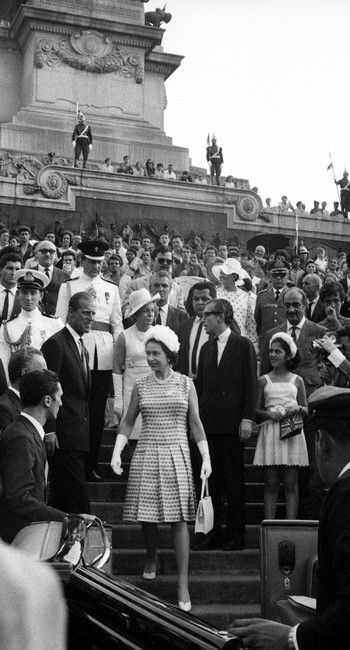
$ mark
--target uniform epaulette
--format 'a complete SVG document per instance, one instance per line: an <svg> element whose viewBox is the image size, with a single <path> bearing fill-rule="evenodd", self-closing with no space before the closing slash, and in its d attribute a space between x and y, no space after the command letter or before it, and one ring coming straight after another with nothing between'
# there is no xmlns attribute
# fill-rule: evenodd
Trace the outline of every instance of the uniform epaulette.
<svg viewBox="0 0 350 650"><path fill-rule="evenodd" d="M260 291L259 292L257 295L260 295L268 291L269 291L270 287L266 287L268 288L263 289Z"/></svg>
<svg viewBox="0 0 350 650"><path fill-rule="evenodd" d="M81 279L80 278L80 276L77 276L72 278L68 278L61 284L65 284L65 283L77 280Z"/></svg>

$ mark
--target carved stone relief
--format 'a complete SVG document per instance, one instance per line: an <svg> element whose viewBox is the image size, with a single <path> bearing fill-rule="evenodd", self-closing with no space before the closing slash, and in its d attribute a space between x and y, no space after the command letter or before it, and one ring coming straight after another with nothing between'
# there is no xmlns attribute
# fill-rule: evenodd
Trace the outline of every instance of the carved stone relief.
<svg viewBox="0 0 350 650"><path fill-rule="evenodd" d="M67 190L68 185L67 180L62 174L55 170L50 168L44 168L38 173L37 183L43 195L48 198L53 199L57 199L63 196Z"/></svg>
<svg viewBox="0 0 350 650"><path fill-rule="evenodd" d="M38 40L34 61L36 67L41 68L45 66L53 68L64 64L77 69L98 73L106 73L117 72L126 78L134 78L137 83L143 83L144 72L139 55L124 53L116 46L111 38L93 30L85 30L73 33L70 37L44 39Z"/></svg>

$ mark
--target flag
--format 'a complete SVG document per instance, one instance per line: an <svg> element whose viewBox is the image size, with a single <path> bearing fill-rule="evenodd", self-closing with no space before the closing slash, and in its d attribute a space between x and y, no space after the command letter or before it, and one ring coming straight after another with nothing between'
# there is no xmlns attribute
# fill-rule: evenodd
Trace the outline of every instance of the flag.
<svg viewBox="0 0 350 650"><path fill-rule="evenodd" d="M333 166L332 161L327 167L327 171L328 171L333 168Z"/></svg>
<svg viewBox="0 0 350 650"><path fill-rule="evenodd" d="M208 131L207 140L207 146L210 146L210 134Z"/></svg>

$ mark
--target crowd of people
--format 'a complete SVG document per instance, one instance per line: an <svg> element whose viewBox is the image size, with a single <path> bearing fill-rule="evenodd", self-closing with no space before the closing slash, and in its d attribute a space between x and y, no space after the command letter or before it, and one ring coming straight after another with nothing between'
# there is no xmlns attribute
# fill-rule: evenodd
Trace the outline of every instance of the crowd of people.
<svg viewBox="0 0 350 650"><path fill-rule="evenodd" d="M32 242L30 227L20 226L15 236L5 228L0 229L0 431L0 468L3 490L0 499L0 535L10 543L19 530L34 520L62 519L69 513L81 512L91 517L88 482L99 482L98 463L104 426L120 424L111 464L117 475L122 472L122 452L130 437L137 441L130 471L123 518L142 524L147 556L143 577L146 581L157 578L157 523L168 522L172 527L178 574L178 603L187 612L191 607L188 585L188 561L190 544L187 523L193 520L202 480L208 480L214 508L214 526L208 535L196 534L191 541L191 549L234 551L245 547L245 510L244 443L252 436L255 422L259 429L254 465L265 467L264 516L274 519L280 484L284 487L287 518L318 518L325 488L315 462L314 433L307 420L309 398L320 386L348 387L350 376L350 253L328 258L325 246L318 247L313 259L302 242L296 254L279 249L269 256L261 244L251 253L223 240L217 248L209 244L200 256L177 234L162 233L157 241L135 235L127 245L121 235L81 241L81 236L64 230L59 241L48 227L41 241ZM45 457L49 460L50 491L46 505ZM222 511L223 496L228 504L225 516Z"/></svg>

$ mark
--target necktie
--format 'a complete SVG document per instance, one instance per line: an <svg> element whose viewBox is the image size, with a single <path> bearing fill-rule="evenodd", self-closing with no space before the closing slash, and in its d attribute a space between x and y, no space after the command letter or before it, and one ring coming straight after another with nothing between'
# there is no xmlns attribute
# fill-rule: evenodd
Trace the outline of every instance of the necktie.
<svg viewBox="0 0 350 650"><path fill-rule="evenodd" d="M50 281L50 274L48 268L45 268L45 273L47 276Z"/></svg>
<svg viewBox="0 0 350 650"><path fill-rule="evenodd" d="M1 319L2 321L7 320L8 316L9 304L9 294L10 290L9 289L5 289L6 294L4 302L2 314Z"/></svg>
<svg viewBox="0 0 350 650"><path fill-rule="evenodd" d="M291 336L295 343L297 342L296 333L296 327L294 326L292 326L291 331Z"/></svg>
<svg viewBox="0 0 350 650"><path fill-rule="evenodd" d="M199 324L192 351L191 358L191 371L194 376L196 375L197 369L197 353L200 339L203 328L203 324L202 320Z"/></svg>
<svg viewBox="0 0 350 650"><path fill-rule="evenodd" d="M212 359L213 365L216 369L217 368L218 362L218 337L214 337L213 341L212 350Z"/></svg>
<svg viewBox="0 0 350 650"><path fill-rule="evenodd" d="M312 315L312 307L314 303L313 302L309 302L307 308L307 313L306 317L310 319L311 319Z"/></svg>
<svg viewBox="0 0 350 650"><path fill-rule="evenodd" d="M160 307L159 310L156 320L156 324L158 325L162 325L162 321L161 316L162 309Z"/></svg>
<svg viewBox="0 0 350 650"><path fill-rule="evenodd" d="M275 302L277 302L279 298L281 292L279 291L281 290L276 290L275 298Z"/></svg>
<svg viewBox="0 0 350 650"><path fill-rule="evenodd" d="M86 349L82 338L79 338L80 348L80 354L81 360L83 367L85 376L86 375L87 375L86 356Z"/></svg>

